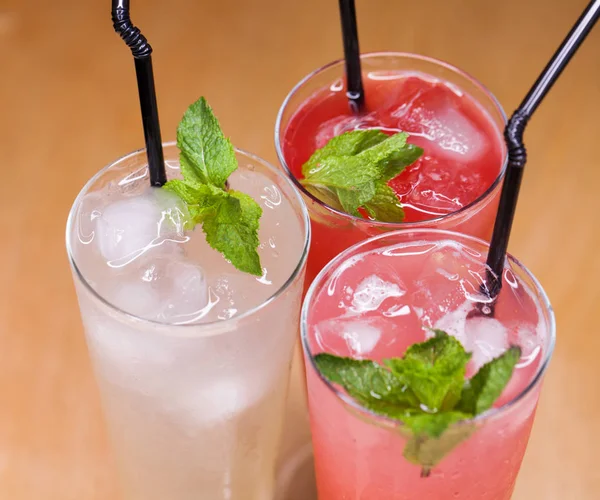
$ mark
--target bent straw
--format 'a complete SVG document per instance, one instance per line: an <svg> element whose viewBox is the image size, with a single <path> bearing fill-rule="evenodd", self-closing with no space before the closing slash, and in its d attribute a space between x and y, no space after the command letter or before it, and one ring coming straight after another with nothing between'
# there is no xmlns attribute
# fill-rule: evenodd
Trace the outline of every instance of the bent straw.
<svg viewBox="0 0 600 500"><path fill-rule="evenodd" d="M129 12L129 0L112 0L112 18L114 28L131 50L134 57L140 103L148 162L151 186L160 187L166 183L166 176L163 153L153 72L151 55L152 49L146 38L141 34L140 30L131 23Z"/></svg>
<svg viewBox="0 0 600 500"><path fill-rule="evenodd" d="M526 125L534 112L547 94L597 21L600 14L600 0L593 0L586 8L520 105L510 119L505 129L505 138L508 154L508 165L500 200L487 260L488 271L485 292L491 300L491 305L502 288L502 277L510 233L512 226L523 172L527 159L526 150L523 143L523 137ZM493 308L490 308L488 314L493 314Z"/></svg>

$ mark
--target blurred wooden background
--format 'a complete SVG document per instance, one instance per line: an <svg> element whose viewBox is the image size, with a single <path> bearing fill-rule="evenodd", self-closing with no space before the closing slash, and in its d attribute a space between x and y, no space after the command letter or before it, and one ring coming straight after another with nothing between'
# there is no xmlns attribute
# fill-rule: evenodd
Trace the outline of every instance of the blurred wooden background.
<svg viewBox="0 0 600 500"><path fill-rule="evenodd" d="M98 397L90 369L64 246L64 226L71 203L86 180L103 165L143 144L132 56L111 29L109 0L0 0L0 351L0 498L15 500L117 500L114 469L101 418ZM600 297L600 256L598 127L600 112L600 30L598 26L538 112L525 137L530 155L510 249L541 279L557 312L559 335L557 348L546 382L532 437L514 499L589 500L600 498L600 474L596 459L600 405L600 331L596 315ZM208 2L193 0L133 0L132 18L152 43L164 140L173 139L177 122L187 105L201 95L206 95L235 144L275 162L272 134L276 111L288 91L305 73L342 55L336 0L223 0ZM512 111L586 4L585 0L422 1L357 0L362 51L407 50L447 60L477 77L494 92L508 112Z"/></svg>

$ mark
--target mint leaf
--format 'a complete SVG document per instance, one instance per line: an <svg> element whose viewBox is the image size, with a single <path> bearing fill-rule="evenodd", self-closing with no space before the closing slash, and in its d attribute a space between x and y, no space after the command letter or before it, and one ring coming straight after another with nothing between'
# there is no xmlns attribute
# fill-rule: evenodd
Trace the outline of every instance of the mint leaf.
<svg viewBox="0 0 600 500"><path fill-rule="evenodd" d="M469 438L475 429L475 424L464 421L471 416L464 413L454 411L433 415L423 414L410 417L404 421L408 431L404 431L408 438L403 454L408 461L422 467L422 476L428 476L430 469L434 467L450 452L459 444Z"/></svg>
<svg viewBox="0 0 600 500"><path fill-rule="evenodd" d="M359 208L364 205L376 195L376 187L374 181L368 181L365 183L348 189L336 188L331 189L335 195L336 194L344 211L355 216L360 216Z"/></svg>
<svg viewBox="0 0 600 500"><path fill-rule="evenodd" d="M378 130L352 130L333 138L322 148L316 151L302 167L304 178L300 182L313 194L334 208L341 208L348 213L357 216L361 215L359 209L363 207L373 219L399 223L405 215L393 190L385 184L397 175L407 166L415 162L424 151L420 148L406 143L408 134L402 132L389 136Z"/></svg>
<svg viewBox="0 0 600 500"><path fill-rule="evenodd" d="M202 97L187 109L178 127L177 134L177 144L180 150L180 168L186 183L194 186L200 184L210 184L223 189L226 180L237 167L237 162L234 149L230 141L224 137L218 122L205 98Z"/></svg>
<svg viewBox="0 0 600 500"><path fill-rule="evenodd" d="M360 185L368 182L372 182L382 176L382 173L385 168L385 158L379 158L379 161L370 161L360 156L361 155L347 157L331 156L326 158L319 163L319 167L310 173L310 175L301 180L302 184L325 186L331 188L338 188L358 190Z"/></svg>
<svg viewBox="0 0 600 500"><path fill-rule="evenodd" d="M262 269L257 251L259 243L258 234L259 220L262 214L262 209L251 197L243 193L235 191L230 191L224 196L216 196L211 199L212 203L203 214L203 221L202 228L206 235L207 241L211 247L221 252L239 270L258 276L262 276Z"/></svg>
<svg viewBox="0 0 600 500"><path fill-rule="evenodd" d="M404 453L406 459L422 467L422 475L427 476L431 468L437 465L447 453L471 435L476 429L475 423L470 420L478 414L490 408L508 382L520 357L520 348L512 347L501 356L488 363L469 381L465 381L466 366L471 357L456 338L441 330L433 330L435 336L427 341L410 346L402 358L383 359L383 365L371 360L357 360L324 353L314 356L315 363L321 374L331 382L342 386L348 394L364 407L380 415L399 420L405 425L399 426L399 432L407 437Z"/></svg>
<svg viewBox="0 0 600 500"><path fill-rule="evenodd" d="M411 391L407 390L406 386L388 370L372 360L360 360L323 353L315 355L314 360L320 373L331 382L342 386L352 397L371 410L386 416L397 416L404 415L407 408L412 408L418 403Z"/></svg>
<svg viewBox="0 0 600 500"><path fill-rule="evenodd" d="M176 194L187 204L190 220L185 223L186 229L193 229L196 224L203 222L206 216L214 213L214 208L219 199L227 196L226 192L211 185L203 185L191 186L184 181L177 179L173 179L166 183L163 188Z"/></svg>
<svg viewBox="0 0 600 500"><path fill-rule="evenodd" d="M357 156L363 162L367 164L376 165L378 169L381 173L378 179L385 180L390 180L395 177L406 167L414 162L422 155L423 151L421 148L406 143L409 134L402 132L390 136L385 140L371 147L360 152Z"/></svg>
<svg viewBox="0 0 600 500"><path fill-rule="evenodd" d="M339 194L328 188L318 186L306 185L305 189L322 201L328 206L340 211L344 211L339 198Z"/></svg>
<svg viewBox="0 0 600 500"><path fill-rule="evenodd" d="M499 397L512 376L514 369L520 358L521 354L521 349L516 346L512 346L506 352L482 366L476 375L465 383L460 400L456 409L476 415L488 410Z"/></svg>
<svg viewBox="0 0 600 500"><path fill-rule="evenodd" d="M460 398L466 370L466 366L471 356L455 337L451 336L440 330L435 330L435 337L424 342L410 346L401 359L390 359L385 362L397 377L403 380L411 389L422 404L426 406L428 410L433 412L452 409Z"/></svg>
<svg viewBox="0 0 600 500"><path fill-rule="evenodd" d="M387 139L390 136L376 129L371 129L367 130L359 130L344 133L329 140L327 144L320 149L315 151L308 161L302 166L302 172L305 177L309 176L312 172L318 170L321 162L326 158L331 156L342 157L354 156L362 151L375 145Z"/></svg>
<svg viewBox="0 0 600 500"><path fill-rule="evenodd" d="M175 179L168 181L163 188L175 193L187 204L190 220L186 222L186 229L192 229L197 224L201 224L209 245L220 252L239 270L258 276L263 274L257 249L259 245L258 232L262 209L251 197L243 193L225 189L227 180L230 174L238 168L234 149L229 140L224 137L218 122L206 100L202 97L188 108L179 125L177 133L177 143L180 150L180 170L184 180Z"/></svg>
<svg viewBox="0 0 600 500"><path fill-rule="evenodd" d="M349 189L357 189L359 185L381 179L388 180L395 176L407 166L406 158L414 160L414 150L406 147L407 133L397 133L352 156L329 155L320 159L315 167L309 170L303 182L315 185ZM362 136L371 131L361 131L347 132L345 135L353 136L357 135ZM380 138L379 134L375 137Z"/></svg>
<svg viewBox="0 0 600 500"><path fill-rule="evenodd" d="M379 181L375 183L375 193L371 199L364 203L364 208L372 219L385 222L396 222L404 220L405 214L396 194L384 181Z"/></svg>
<svg viewBox="0 0 600 500"><path fill-rule="evenodd" d="M200 192L201 184L197 185L189 184L182 180L177 179L173 179L168 181L162 188L170 191L179 196L181 200L188 204L195 204L201 195Z"/></svg>
<svg viewBox="0 0 600 500"><path fill-rule="evenodd" d="M439 413L418 413L407 416L403 421L406 426L411 430L412 434L420 436L423 435L435 438L439 438L446 429L453 423L470 418L470 414L454 411L450 411Z"/></svg>

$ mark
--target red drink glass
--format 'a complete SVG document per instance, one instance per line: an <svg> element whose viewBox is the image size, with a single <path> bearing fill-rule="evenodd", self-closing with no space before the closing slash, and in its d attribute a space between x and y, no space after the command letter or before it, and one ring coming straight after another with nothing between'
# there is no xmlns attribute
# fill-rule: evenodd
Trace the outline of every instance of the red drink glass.
<svg viewBox="0 0 600 500"><path fill-rule="evenodd" d="M362 55L362 63L366 100L364 113L359 116L352 114L345 93L343 61L333 62L313 72L298 83L286 98L278 114L275 129L275 145L281 165L302 193L308 206L312 225L312 241L307 270L306 287L310 284L316 275L334 256L355 243L388 230L425 228L429 227L453 230L485 239L490 239L506 164L505 146L501 135L507 119L500 105L489 91L473 78L451 65L419 55L386 52ZM409 141L424 148L424 156L388 184L396 191L405 209L406 219L399 223L386 223L355 217L330 207L307 191L299 181L302 166L314 151L324 145L331 137L356 128L377 128L390 133L403 129L411 134Z"/></svg>
<svg viewBox="0 0 600 500"><path fill-rule="evenodd" d="M308 396L319 500L457 500L510 500L532 426L542 380L553 350L555 339L555 321L551 306L541 286L523 265L508 255L503 274L503 288L497 300L493 318L470 315L478 303L487 300L479 292L489 245L482 240L448 231L420 229L388 233L351 247L328 264L314 281L307 294L302 313L301 326L306 365ZM313 357L322 352L379 362L383 359L402 356L408 346L423 341L432 334L428 328L440 328L457 337L473 356L466 370L469 378L485 363L512 345L520 345L522 354L510 381L492 408L470 420L458 422L446 430L450 437L459 436L458 444L423 478L421 466L411 463L403 455L407 437L401 421L379 416L363 407L338 386L330 383L318 370Z"/></svg>

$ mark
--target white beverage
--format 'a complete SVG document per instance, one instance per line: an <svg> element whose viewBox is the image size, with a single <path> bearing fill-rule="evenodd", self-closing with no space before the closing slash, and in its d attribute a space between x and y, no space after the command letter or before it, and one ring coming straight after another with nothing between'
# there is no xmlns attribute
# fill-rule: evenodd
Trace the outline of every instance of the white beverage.
<svg viewBox="0 0 600 500"><path fill-rule="evenodd" d="M306 209L286 177L260 159L237 151L239 167L229 178L229 188L248 193L263 209L259 231L262 278L240 272L209 246L200 226L185 232L186 207L174 194L150 186L143 151L125 157L93 177L77 199L69 217L67 240L86 335L127 500L268 500L274 495L274 475L293 349L297 335L309 230ZM179 178L176 147L164 147L168 178Z"/></svg>

